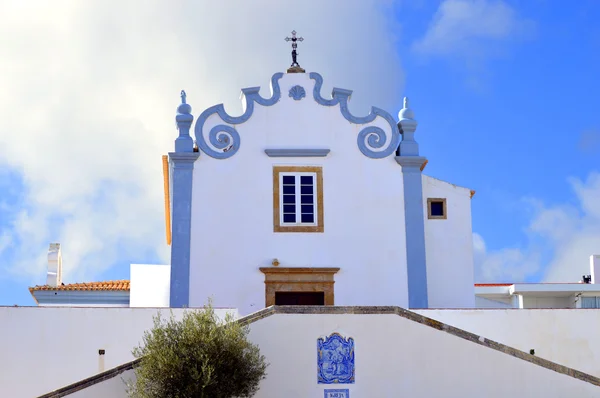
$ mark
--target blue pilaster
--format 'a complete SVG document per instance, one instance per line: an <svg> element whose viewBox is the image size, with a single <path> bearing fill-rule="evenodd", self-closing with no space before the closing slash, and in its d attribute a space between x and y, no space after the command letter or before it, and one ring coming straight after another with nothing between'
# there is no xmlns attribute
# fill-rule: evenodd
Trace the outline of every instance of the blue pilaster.
<svg viewBox="0 0 600 398"><path fill-rule="evenodd" d="M402 139L396 160L402 167L404 190L404 203L407 261L407 268L409 308L428 308L428 297L425 242L423 199L422 188L422 175L421 168L427 158L419 156L419 150L418 145L414 138L417 122L414 118L414 113L408 107L408 101L405 97L404 107L400 112L398 126L402 135Z"/></svg>
<svg viewBox="0 0 600 398"><path fill-rule="evenodd" d="M181 91L182 103L178 108L176 119L179 135L175 142L175 152L169 153L171 168L172 218L171 268L170 291L170 308L177 308L187 307L189 303L190 257L191 222L192 191L194 163L201 153L193 151L193 141L188 132L194 119L191 113L191 108L186 102L185 92Z"/></svg>

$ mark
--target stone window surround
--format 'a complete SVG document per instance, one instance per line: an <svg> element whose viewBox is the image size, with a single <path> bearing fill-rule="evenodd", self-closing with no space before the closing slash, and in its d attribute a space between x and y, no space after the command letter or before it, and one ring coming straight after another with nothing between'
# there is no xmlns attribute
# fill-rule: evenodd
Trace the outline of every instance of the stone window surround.
<svg viewBox="0 0 600 398"><path fill-rule="evenodd" d="M315 268L313 267L260 267L260 271L265 274L265 307L275 305L275 292L324 292L324 306L334 306L334 275L341 269L336 267Z"/></svg>
<svg viewBox="0 0 600 398"><path fill-rule="evenodd" d="M427 209L428 219L447 219L447 209L446 198L427 198ZM443 215L441 216L432 215L431 208L432 201L433 202L442 202L443 206Z"/></svg>
<svg viewBox="0 0 600 398"><path fill-rule="evenodd" d="M273 224L274 232L316 232L320 233L324 232L323 197L323 184L322 167L318 166L273 166ZM316 225L312 226L287 226L281 225L280 198L280 191L279 176L281 172L288 173L316 173L316 187L317 193L316 197L317 215Z"/></svg>

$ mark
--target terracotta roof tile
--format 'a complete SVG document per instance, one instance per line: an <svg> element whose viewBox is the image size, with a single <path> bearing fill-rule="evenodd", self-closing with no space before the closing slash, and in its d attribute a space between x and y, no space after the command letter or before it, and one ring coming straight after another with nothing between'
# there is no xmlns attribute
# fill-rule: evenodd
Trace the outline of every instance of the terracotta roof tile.
<svg viewBox="0 0 600 398"><path fill-rule="evenodd" d="M52 286L46 285L31 287L29 288L30 292L37 291L130 291L130 280L116 280L114 281L93 282L83 283L64 284L59 286Z"/></svg>

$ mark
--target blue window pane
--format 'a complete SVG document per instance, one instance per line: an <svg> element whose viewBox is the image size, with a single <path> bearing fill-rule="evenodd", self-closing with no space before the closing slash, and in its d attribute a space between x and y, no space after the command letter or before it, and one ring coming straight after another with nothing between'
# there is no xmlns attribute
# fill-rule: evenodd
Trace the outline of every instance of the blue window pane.
<svg viewBox="0 0 600 398"><path fill-rule="evenodd" d="M284 223L295 223L296 221L296 215L294 214L285 214L284 213L283 218Z"/></svg>
<svg viewBox="0 0 600 398"><path fill-rule="evenodd" d="M291 204L293 205L284 205L283 208L283 212L286 213L294 213L296 212L296 208L295 204Z"/></svg>
<svg viewBox="0 0 600 398"><path fill-rule="evenodd" d="M313 177L311 176L301 176L301 185L312 185L313 183Z"/></svg>
<svg viewBox="0 0 600 398"><path fill-rule="evenodd" d="M301 217L302 223L314 223L314 214L302 214Z"/></svg>
<svg viewBox="0 0 600 398"><path fill-rule="evenodd" d="M314 206L311 204L307 205L302 205L301 207L301 211L303 214L308 213L314 213Z"/></svg>
<svg viewBox="0 0 600 398"><path fill-rule="evenodd" d="M443 202L441 201L433 201L430 203L431 209L431 215L434 216L444 216L444 209Z"/></svg>
<svg viewBox="0 0 600 398"><path fill-rule="evenodd" d="M295 204L295 195L283 195L283 203L286 204Z"/></svg>
<svg viewBox="0 0 600 398"><path fill-rule="evenodd" d="M305 185L301 186L301 194L313 194L313 186L311 185Z"/></svg>
<svg viewBox="0 0 600 398"><path fill-rule="evenodd" d="M301 203L304 204L312 204L313 202L313 195L302 195L301 198Z"/></svg>
<svg viewBox="0 0 600 398"><path fill-rule="evenodd" d="M295 182L295 176L283 176L283 184L294 184Z"/></svg>
<svg viewBox="0 0 600 398"><path fill-rule="evenodd" d="M283 194L295 194L295 186L293 185L284 185L283 188Z"/></svg>

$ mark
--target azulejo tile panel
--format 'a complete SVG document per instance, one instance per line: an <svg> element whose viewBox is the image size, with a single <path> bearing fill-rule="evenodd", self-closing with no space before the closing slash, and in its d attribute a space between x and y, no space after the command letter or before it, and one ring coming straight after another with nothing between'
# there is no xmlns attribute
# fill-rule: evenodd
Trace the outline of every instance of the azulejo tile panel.
<svg viewBox="0 0 600 398"><path fill-rule="evenodd" d="M355 364L354 339L350 337L346 338L337 333L332 333L331 335L317 340L318 384L353 384L355 380Z"/></svg>

